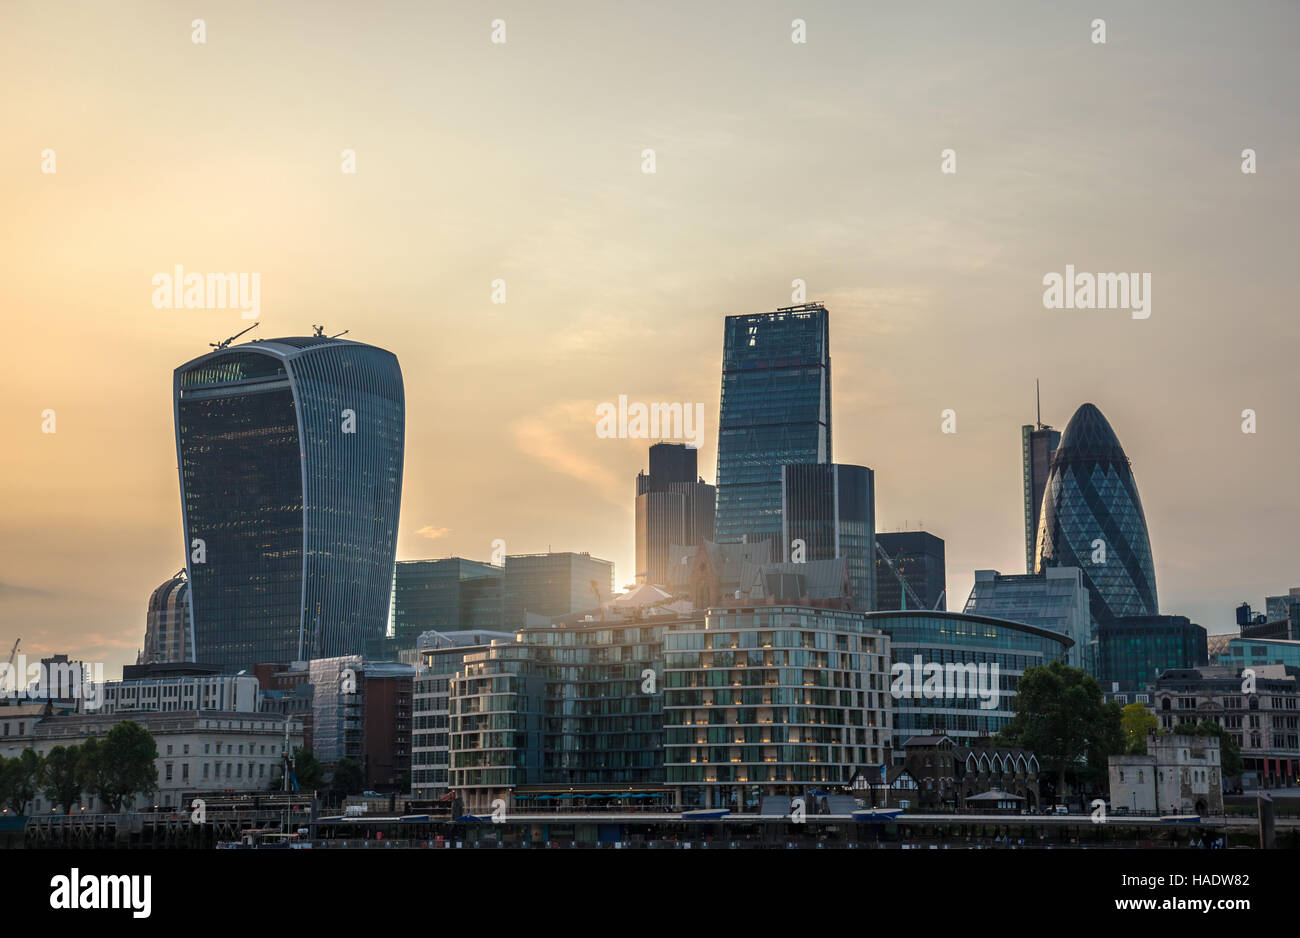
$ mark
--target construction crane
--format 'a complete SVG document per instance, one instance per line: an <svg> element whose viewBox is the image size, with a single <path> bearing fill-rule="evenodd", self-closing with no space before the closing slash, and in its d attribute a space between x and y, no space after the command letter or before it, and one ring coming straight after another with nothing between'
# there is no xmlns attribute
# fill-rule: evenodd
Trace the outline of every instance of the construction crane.
<svg viewBox="0 0 1300 938"><path fill-rule="evenodd" d="M255 322L245 329L219 343L209 343L210 346L217 350L223 350L228 347L231 343L249 331L257 327L259 323Z"/></svg>
<svg viewBox="0 0 1300 938"><path fill-rule="evenodd" d="M332 336L324 336L324 325L317 325L313 324L314 334L315 337L336 338L346 335L350 330L346 330Z"/></svg>
<svg viewBox="0 0 1300 938"><path fill-rule="evenodd" d="M606 614L601 600L598 581L594 580L590 580L590 585L601 613L601 620L605 622Z"/></svg>
<svg viewBox="0 0 1300 938"><path fill-rule="evenodd" d="M895 565L893 560L877 540L874 545L877 553L884 561L894 576L899 582L902 589L903 603L904 608L924 609L924 605L913 589ZM912 604L909 608L908 602L909 598Z"/></svg>
<svg viewBox="0 0 1300 938"><path fill-rule="evenodd" d="M16 655L18 651L21 638L15 640L8 658L8 665L11 670Z"/></svg>

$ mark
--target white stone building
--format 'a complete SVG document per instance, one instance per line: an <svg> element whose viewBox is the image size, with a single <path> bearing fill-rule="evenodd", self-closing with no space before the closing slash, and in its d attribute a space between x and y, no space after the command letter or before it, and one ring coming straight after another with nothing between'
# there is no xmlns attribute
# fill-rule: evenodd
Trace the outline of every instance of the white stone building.
<svg viewBox="0 0 1300 938"><path fill-rule="evenodd" d="M1223 803L1220 742L1213 736L1172 735L1153 735L1148 737L1146 755L1123 755L1109 757L1110 797L1112 813L1126 809L1129 813L1151 815L1185 815L1218 816L1223 814Z"/></svg>
<svg viewBox="0 0 1300 938"><path fill-rule="evenodd" d="M271 791L280 776L285 736L285 717L270 713L184 710L173 712L140 712L121 714L24 715L20 733L17 718L0 726L13 731L0 736L0 756L13 757L30 747L43 756L56 746L78 746L93 736L103 739L118 722L130 720L140 723L153 735L157 746L157 791L147 799L136 799L134 809L180 810L187 802L184 795L197 791L247 793ZM289 718L289 750L302 745L303 734L301 720ZM48 813L56 808L40 793L27 810L31 813ZM84 793L78 807L91 814L103 810L97 799Z"/></svg>

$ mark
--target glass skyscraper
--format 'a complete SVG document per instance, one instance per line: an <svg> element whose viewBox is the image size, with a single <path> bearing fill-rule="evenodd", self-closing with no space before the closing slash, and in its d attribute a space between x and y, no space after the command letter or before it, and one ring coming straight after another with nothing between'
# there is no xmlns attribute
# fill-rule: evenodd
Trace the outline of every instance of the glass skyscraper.
<svg viewBox="0 0 1300 938"><path fill-rule="evenodd" d="M854 607L863 611L875 608L876 574L874 539L874 473L867 467L826 463L801 463L784 465L782 480L783 543L787 550L784 559L794 559L790 551L795 540L803 541L806 562L844 558L847 562Z"/></svg>
<svg viewBox="0 0 1300 938"><path fill-rule="evenodd" d="M1026 573L1035 573L1036 544L1042 504L1050 469L1051 459L1061 439L1061 432L1041 423L1036 426L1032 425L1022 426L1022 473L1023 477Z"/></svg>
<svg viewBox="0 0 1300 938"><path fill-rule="evenodd" d="M1157 615L1158 607L1153 560L1145 518L1129 461L1107 420L1095 406L1087 402L1076 411L1066 427L1052 461L1040 518L1035 570L1058 565L1081 568L1090 596L1090 609L1094 622L1101 623L1120 616Z"/></svg>
<svg viewBox="0 0 1300 938"><path fill-rule="evenodd" d="M820 305L812 304L760 314L731 316L725 319L723 365L719 427L715 540L720 543L767 540L773 543L772 557L788 557L788 546L777 543L782 535L781 504L782 466L791 463L825 463L831 461L831 388L828 311Z"/></svg>
<svg viewBox="0 0 1300 938"><path fill-rule="evenodd" d="M358 654L387 630L403 470L404 396L400 367L393 353L364 344L318 336L257 341L212 352L175 369L174 408L191 616L197 660L230 670L251 669L254 664Z"/></svg>

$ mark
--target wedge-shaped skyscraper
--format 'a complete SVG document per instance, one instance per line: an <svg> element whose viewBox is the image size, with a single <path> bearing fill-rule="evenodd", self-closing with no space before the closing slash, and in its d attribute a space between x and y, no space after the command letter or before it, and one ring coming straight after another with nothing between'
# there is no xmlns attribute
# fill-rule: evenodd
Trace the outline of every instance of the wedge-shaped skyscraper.
<svg viewBox="0 0 1300 938"><path fill-rule="evenodd" d="M1092 403L1084 403L1071 418L1054 453L1044 495L1038 533L1035 570L1065 566L1081 568L1090 597L1090 610L1094 622L1101 623L1119 616L1157 615L1158 605L1153 561L1146 521L1129 461L1108 421Z"/></svg>
<svg viewBox="0 0 1300 938"><path fill-rule="evenodd" d="M195 653L198 660L234 671L259 663L361 654L385 632L393 573L403 470L404 398L401 370L393 353L361 343L318 336L271 339L221 349L180 366L174 376L175 425Z"/></svg>
<svg viewBox="0 0 1300 938"><path fill-rule="evenodd" d="M726 317L725 326L716 485L715 540L720 543L771 541L774 559L786 556L790 546L781 544L782 466L793 463L826 463L831 461L831 390L828 311L817 303L760 314Z"/></svg>

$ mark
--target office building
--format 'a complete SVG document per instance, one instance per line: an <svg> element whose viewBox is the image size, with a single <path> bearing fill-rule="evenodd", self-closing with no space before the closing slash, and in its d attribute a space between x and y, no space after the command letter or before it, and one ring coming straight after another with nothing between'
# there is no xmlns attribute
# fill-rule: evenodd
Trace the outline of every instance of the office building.
<svg viewBox="0 0 1300 938"><path fill-rule="evenodd" d="M443 559L400 561L395 564L393 602L393 636L395 649L415 649L421 634L428 631L499 630L504 615L502 585L504 571L502 567L457 557Z"/></svg>
<svg viewBox="0 0 1300 938"><path fill-rule="evenodd" d="M1266 619L1270 622L1291 620L1297 617L1297 609L1300 605L1300 587L1290 589L1286 595L1266 597Z"/></svg>
<svg viewBox="0 0 1300 938"><path fill-rule="evenodd" d="M781 537L781 466L790 463L820 463L832 461L831 388L828 311L817 303L760 314L729 316L725 321L717 470L717 506L714 541L725 543L762 541L777 542ZM774 543L773 558L782 557L786 551Z"/></svg>
<svg viewBox="0 0 1300 938"><path fill-rule="evenodd" d="M1041 415L1037 425L1022 425L1022 463L1026 564L1026 573L1035 573L1036 544L1042 504L1050 469L1050 461L1060 442L1061 432L1041 423Z"/></svg>
<svg viewBox="0 0 1300 938"><path fill-rule="evenodd" d="M1168 670L1201 667L1208 663L1207 633L1203 627L1192 623L1186 617L1173 615L1119 617L1103 622L1098 628L1098 676L1104 687L1115 682L1124 690L1131 690L1151 682L1161 673Z"/></svg>
<svg viewBox="0 0 1300 938"><path fill-rule="evenodd" d="M1090 613L1098 624L1117 617L1158 614L1156 583L1147 526L1130 463L1108 421L1094 405L1086 403L1070 418L1051 463L1038 534L1035 571L1053 566L1081 568L1090 596Z"/></svg>
<svg viewBox="0 0 1300 938"><path fill-rule="evenodd" d="M173 663L196 660L189 614L188 580L183 569L154 590L148 602L144 645L137 657L137 664Z"/></svg>
<svg viewBox="0 0 1300 938"><path fill-rule="evenodd" d="M1210 666L1236 669L1253 668L1264 665L1280 665L1300 671L1300 640L1291 639L1255 638L1227 635L1228 636L1209 636Z"/></svg>
<svg viewBox="0 0 1300 938"><path fill-rule="evenodd" d="M636 522L636 583L663 586L669 582L670 553L673 546L692 546L714 539L715 488L699 480L697 473L697 449L681 444L659 443L649 447L650 470L637 475L635 508Z"/></svg>
<svg viewBox="0 0 1300 938"><path fill-rule="evenodd" d="M216 711L253 713L258 711L259 682L255 676L243 675L165 673L157 676L129 678L97 685L96 692L99 705L93 712L108 714L131 714L143 712Z"/></svg>
<svg viewBox="0 0 1300 938"><path fill-rule="evenodd" d="M1005 575L993 570L976 570L974 586L964 609L966 613L1025 623L1058 632L1073 640L1066 661L1071 666L1097 676L1098 643L1089 608L1089 595L1079 568L1051 567L1037 574Z"/></svg>
<svg viewBox="0 0 1300 938"><path fill-rule="evenodd" d="M317 336L256 341L214 351L176 368L174 382L176 438L195 657L232 673L260 662L302 660L363 652L385 633L388 619L402 480L405 399L399 365L393 353L360 343Z"/></svg>
<svg viewBox="0 0 1300 938"><path fill-rule="evenodd" d="M506 556L503 578L503 588L505 617L502 629L508 630L525 626L531 616L547 619L595 609L612 598L614 567L612 562L593 557L588 553L553 552L541 554L511 555Z"/></svg>
<svg viewBox="0 0 1300 938"><path fill-rule="evenodd" d="M847 563L854 608L874 610L876 599L876 564L874 544L874 473L867 467L828 463L799 463L782 466L782 560L814 561L842 559Z"/></svg>
<svg viewBox="0 0 1300 938"><path fill-rule="evenodd" d="M979 615L929 610L897 610L866 614L867 625L889 635L892 659L890 688L893 709L892 748L896 760L902 758L903 744L915 736L947 735L960 747L982 737L992 737L1013 718L1015 689L1025 670L1067 658L1072 639L1062 633L1032 625Z"/></svg>
<svg viewBox="0 0 1300 938"><path fill-rule="evenodd" d="M876 609L882 611L898 609L946 609L946 565L944 540L926 531L894 533L877 533L876 538Z"/></svg>
<svg viewBox="0 0 1300 938"><path fill-rule="evenodd" d="M157 791L147 796L134 798L131 808L144 811L155 805L164 810L189 810L190 793L217 790L229 793L257 793L276 789L282 768L286 729L285 718L270 714L185 709L172 712L105 713L40 716L30 722L22 735L11 734L11 724L0 722L0 756L13 757L29 747L44 757L56 746L80 746L90 738L103 739L116 724L128 719L143 726L153 736L156 746ZM79 805L90 815L105 811L97 796L83 792ZM288 726L289 750L302 745L301 726L290 718ZM41 791L32 802L32 813L48 813L56 808Z"/></svg>

